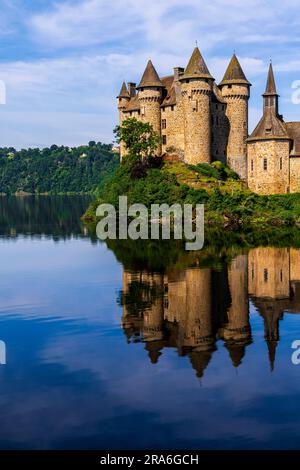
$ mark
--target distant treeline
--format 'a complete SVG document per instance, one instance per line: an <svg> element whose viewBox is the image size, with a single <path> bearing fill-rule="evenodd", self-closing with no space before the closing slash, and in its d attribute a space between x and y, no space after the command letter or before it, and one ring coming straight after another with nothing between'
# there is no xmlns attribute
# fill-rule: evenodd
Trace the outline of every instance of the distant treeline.
<svg viewBox="0 0 300 470"><path fill-rule="evenodd" d="M87 145L73 148L53 145L49 148L40 149L36 148L18 151L13 148L0 148L0 193L13 194L20 192L35 194L88 193L97 192L110 178L119 164L119 155L113 152L111 145L93 142Z"/></svg>

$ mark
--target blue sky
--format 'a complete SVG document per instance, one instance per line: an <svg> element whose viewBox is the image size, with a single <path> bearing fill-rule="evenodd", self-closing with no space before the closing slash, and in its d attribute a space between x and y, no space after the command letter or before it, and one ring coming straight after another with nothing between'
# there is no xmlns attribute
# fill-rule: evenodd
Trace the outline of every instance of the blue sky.
<svg viewBox="0 0 300 470"><path fill-rule="evenodd" d="M14 147L45 146L52 144L78 145L93 140L108 142L112 141L112 130L117 122L115 98L119 90L122 80L139 81L148 57L152 59L160 75L169 74L174 66L185 66L197 41L210 70L217 81L221 79L233 51L237 53L248 79L253 83L250 110L250 130L255 125L261 114L261 94L264 90L268 65L271 57L275 69L278 88L281 96L280 108L286 120L300 120L300 105L292 102L292 83L300 78L300 17L299 0L249 0L243 2L233 0L97 0L0 0L0 79L5 82L7 90L7 104L0 106L0 144Z"/></svg>

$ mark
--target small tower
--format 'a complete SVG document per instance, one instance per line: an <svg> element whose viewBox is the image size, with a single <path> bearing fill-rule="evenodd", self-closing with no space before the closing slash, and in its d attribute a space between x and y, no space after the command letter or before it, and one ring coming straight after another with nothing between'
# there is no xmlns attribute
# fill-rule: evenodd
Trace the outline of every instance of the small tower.
<svg viewBox="0 0 300 470"><path fill-rule="evenodd" d="M227 147L227 165L239 175L241 179L246 180L247 176L247 151L246 140L248 136L248 102L250 95L250 83L247 79L235 54L234 53L222 80L219 86L224 100L227 104L226 113L229 123L229 133Z"/></svg>
<svg viewBox="0 0 300 470"><path fill-rule="evenodd" d="M140 112L142 120L151 124L155 132L161 135L161 111L162 93L163 85L150 59L149 60L143 75L140 83L137 88L139 91L138 96L140 104ZM160 156L161 150L161 146L158 146L157 152Z"/></svg>
<svg viewBox="0 0 300 470"><path fill-rule="evenodd" d="M259 194L282 194L290 192L290 156L291 141L285 124L282 117L278 113L278 96L276 88L272 64L270 64L269 69L266 90L263 96L264 103L263 108L263 116L255 129L247 141L248 165L248 188Z"/></svg>
<svg viewBox="0 0 300 470"><path fill-rule="evenodd" d="M117 99L119 114L119 125L121 126L124 120L124 112L130 99L130 96L125 82L123 82L119 95L118 94ZM120 156L121 160L122 158L126 153L126 149L124 143L120 142Z"/></svg>
<svg viewBox="0 0 300 470"><path fill-rule="evenodd" d="M190 164L207 163L211 163L211 123L210 106L212 89L214 80L210 73L197 46L193 52L189 62L184 73L179 79L182 85L182 93L184 120L185 162Z"/></svg>

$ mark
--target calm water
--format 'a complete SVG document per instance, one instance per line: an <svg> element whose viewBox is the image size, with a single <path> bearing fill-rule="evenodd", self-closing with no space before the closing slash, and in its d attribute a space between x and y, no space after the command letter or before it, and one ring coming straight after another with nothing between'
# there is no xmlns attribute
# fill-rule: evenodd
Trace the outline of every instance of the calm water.
<svg viewBox="0 0 300 470"><path fill-rule="evenodd" d="M300 250L288 248L260 247L246 251L227 250L221 255L210 249L197 253L186 253L177 246L167 245L115 244L108 246L91 238L79 221L88 202L87 198L0 198L0 327L1 353L0 380L0 447L6 449L47 449L184 448L197 449L300 448L300 367L292 364L292 342L300 337Z"/></svg>

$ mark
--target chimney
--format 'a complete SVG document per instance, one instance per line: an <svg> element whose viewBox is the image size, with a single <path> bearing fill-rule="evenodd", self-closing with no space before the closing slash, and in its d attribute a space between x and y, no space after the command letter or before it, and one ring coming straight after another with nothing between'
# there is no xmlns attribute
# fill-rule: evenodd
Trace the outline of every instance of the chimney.
<svg viewBox="0 0 300 470"><path fill-rule="evenodd" d="M175 67L174 70L174 81L178 81L180 76L184 73L184 68L180 67Z"/></svg>
<svg viewBox="0 0 300 470"><path fill-rule="evenodd" d="M136 83L130 82L128 84L128 88L129 94L131 98L135 96L136 94Z"/></svg>

